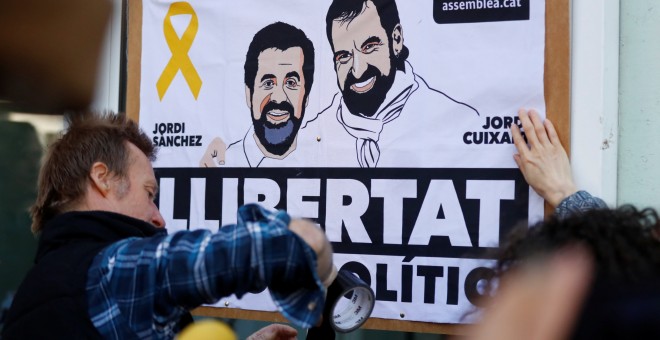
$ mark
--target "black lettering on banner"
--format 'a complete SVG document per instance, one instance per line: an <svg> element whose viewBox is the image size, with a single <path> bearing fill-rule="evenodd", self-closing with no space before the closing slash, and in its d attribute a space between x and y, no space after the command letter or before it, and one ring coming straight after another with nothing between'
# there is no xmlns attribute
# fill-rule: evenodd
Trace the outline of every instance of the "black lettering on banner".
<svg viewBox="0 0 660 340"><path fill-rule="evenodd" d="M474 144L478 145L509 144L513 144L513 139L510 132L511 125L516 124L522 131L522 125L518 117L504 116L485 116L485 124L481 126L482 129L487 130L501 130L499 131L468 131L463 134L463 140L464 144L469 145ZM526 140L525 133L521 131L522 138Z"/></svg>
<svg viewBox="0 0 660 340"><path fill-rule="evenodd" d="M198 222L208 226L235 223L237 207L247 202L259 202L270 208L285 209L294 215L312 219L324 228L336 254L349 255L357 259L344 263L342 267L353 272L374 289L378 301L459 305L467 301L478 304L483 280L492 277L492 269L471 266L477 261L492 259L493 250L515 224L528 219L529 187L518 169L434 169L276 168L156 168L155 172L161 187L158 205L167 207L165 217L194 230ZM359 262L360 255L382 257L383 261ZM439 301L434 297L439 288L446 293L446 301ZM452 259L465 259L465 264L454 265ZM423 292L413 290L416 284L423 284ZM203 197L190 198L193 192ZM400 272L400 278L391 274ZM390 260L397 257L398 264Z"/></svg>
<svg viewBox="0 0 660 340"><path fill-rule="evenodd" d="M202 146L202 135L166 135L162 136L152 136L152 142L154 146L161 147L183 147Z"/></svg>
<svg viewBox="0 0 660 340"><path fill-rule="evenodd" d="M448 267L447 282L448 282L447 295L447 305L457 305L459 299L458 295L459 289L458 291L459 281L459 267Z"/></svg>
<svg viewBox="0 0 660 340"><path fill-rule="evenodd" d="M416 257L437 257L487 259L489 255L483 251L496 246L497 241L503 239L513 225L528 218L529 187L518 169L426 169L420 168L400 169L306 168L156 168L155 172L159 180L173 181L173 202L167 202L173 209L171 218L191 221L191 204L203 204L204 219L230 223L222 217L223 206L239 206L252 199L271 204L273 208L291 211L304 202L309 209L304 211L295 211L295 215L312 219L324 227L336 253L374 255L405 256L405 263ZM287 192L287 185L303 179L320 182L319 196L295 196L294 192ZM191 201L191 181L203 181L205 197ZM395 191L383 193L383 189L400 185L413 186L414 197L403 196ZM500 208L484 215L497 229L483 229L487 221L480 221L480 211L487 206ZM385 220L386 205L390 209L401 209L400 221ZM494 185L509 188L511 196L506 198L499 188L490 194L478 194ZM350 188L337 187L338 184L349 184ZM231 197L232 201L223 202L223 197ZM238 183L238 185L222 187L228 183ZM297 204L288 209L287 202ZM161 191L168 189L161 185ZM451 229L457 232L444 232Z"/></svg>
<svg viewBox="0 0 660 340"><path fill-rule="evenodd" d="M164 135L165 134L173 134L185 133L185 122L177 123L171 123L167 122L169 123L156 123L154 127L154 129L151 133L155 135L156 134Z"/></svg>
<svg viewBox="0 0 660 340"><path fill-rule="evenodd" d="M481 307L485 304L485 297L487 296L483 290L485 287L485 282L491 279L494 275L493 269L489 268L481 267L477 267L470 272L467 276L465 281L464 288L465 294L467 298L473 305Z"/></svg>
<svg viewBox="0 0 660 340"><path fill-rule="evenodd" d="M423 266L419 265L421 266L417 266L417 276L424 276L424 303L431 304L435 304L435 287L436 279L444 276L444 267L430 266Z"/></svg>
<svg viewBox="0 0 660 340"><path fill-rule="evenodd" d="M340 269L345 269L355 274L363 281L368 285L371 285L371 276L368 268L364 266L364 264L357 262L351 261L353 262L348 262L343 265Z"/></svg>
<svg viewBox="0 0 660 340"><path fill-rule="evenodd" d="M150 132L153 134L152 141L153 145L159 147L185 147L202 146L202 135L186 135L185 122L169 123L156 123L154 126L154 130Z"/></svg>
<svg viewBox="0 0 660 340"><path fill-rule="evenodd" d="M397 290L388 290L387 285L387 264L377 264L376 279L377 280L376 285L376 300L385 301L397 301Z"/></svg>
<svg viewBox="0 0 660 340"><path fill-rule="evenodd" d="M412 302L412 284L413 276L412 278L413 270L413 265L404 265L402 266L401 289L401 302Z"/></svg>
<svg viewBox="0 0 660 340"><path fill-rule="evenodd" d="M515 21L518 20L529 20L530 16L530 0L434 0L433 5L433 17L435 22L439 24L469 23L482 22Z"/></svg>

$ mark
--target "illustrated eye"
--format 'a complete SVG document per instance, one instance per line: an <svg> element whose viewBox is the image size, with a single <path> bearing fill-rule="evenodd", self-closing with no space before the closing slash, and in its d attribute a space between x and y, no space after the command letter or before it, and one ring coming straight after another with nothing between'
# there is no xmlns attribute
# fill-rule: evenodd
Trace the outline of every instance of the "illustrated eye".
<svg viewBox="0 0 660 340"><path fill-rule="evenodd" d="M351 59L352 55L351 53L343 51L344 52L337 52L335 56L335 62L338 62L342 64L345 64Z"/></svg>
<svg viewBox="0 0 660 340"><path fill-rule="evenodd" d="M373 42L365 45L362 49L362 53L369 54L377 50L377 48L381 46L383 44L379 42Z"/></svg>
<svg viewBox="0 0 660 340"><path fill-rule="evenodd" d="M266 89L270 89L275 86L275 82L271 79L269 79L262 82L262 87Z"/></svg>
<svg viewBox="0 0 660 340"><path fill-rule="evenodd" d="M293 88L291 89L298 87L298 83L297 79L293 78L288 78L286 81L286 86L289 88Z"/></svg>

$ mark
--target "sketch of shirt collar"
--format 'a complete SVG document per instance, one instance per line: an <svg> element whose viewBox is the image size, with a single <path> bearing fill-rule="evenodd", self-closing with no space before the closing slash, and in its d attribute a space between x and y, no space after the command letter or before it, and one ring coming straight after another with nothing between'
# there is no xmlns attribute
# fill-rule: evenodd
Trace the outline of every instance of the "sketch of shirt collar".
<svg viewBox="0 0 660 340"><path fill-rule="evenodd" d="M244 137L242 143L244 154L248 163L249 167L258 167L261 162L265 157L263 153L257 144L253 126L250 126L250 128Z"/></svg>
<svg viewBox="0 0 660 340"><path fill-rule="evenodd" d="M359 115L352 114L349 110L344 110L345 105L342 97L337 113L337 119L351 136L356 137L356 150L360 167L376 167L380 154L380 150L378 143L384 125L398 118L401 113L406 102L410 96L419 86L415 78L412 67L408 62L406 62L407 72L397 71L395 80L383 103L377 112L373 117L366 117Z"/></svg>

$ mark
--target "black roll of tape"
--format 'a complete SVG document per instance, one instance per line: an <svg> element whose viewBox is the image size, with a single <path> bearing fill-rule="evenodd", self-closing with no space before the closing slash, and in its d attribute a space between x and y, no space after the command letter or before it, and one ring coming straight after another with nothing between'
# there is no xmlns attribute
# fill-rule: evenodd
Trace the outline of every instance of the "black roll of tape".
<svg viewBox="0 0 660 340"><path fill-rule="evenodd" d="M373 310L375 303L375 297L373 291L369 285L368 285L355 274L345 269L340 269L335 279L328 289L328 295L325 302L331 304L331 324L333 329L341 333L348 333L362 326L369 318Z"/></svg>

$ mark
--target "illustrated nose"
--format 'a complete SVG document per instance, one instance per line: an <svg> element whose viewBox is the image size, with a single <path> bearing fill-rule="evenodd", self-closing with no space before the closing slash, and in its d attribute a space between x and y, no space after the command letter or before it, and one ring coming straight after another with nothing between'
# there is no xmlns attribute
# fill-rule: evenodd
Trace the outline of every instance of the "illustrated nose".
<svg viewBox="0 0 660 340"><path fill-rule="evenodd" d="M284 86L277 86L277 87L273 89L273 91L271 95L271 101L278 103L279 103L283 102L287 100L287 96L284 90Z"/></svg>
<svg viewBox="0 0 660 340"><path fill-rule="evenodd" d="M360 53L356 51L353 55L352 66L352 72L355 78L359 79L366 70L367 69L367 65L365 61L363 61L360 57Z"/></svg>

